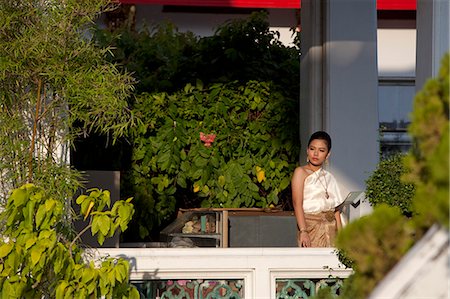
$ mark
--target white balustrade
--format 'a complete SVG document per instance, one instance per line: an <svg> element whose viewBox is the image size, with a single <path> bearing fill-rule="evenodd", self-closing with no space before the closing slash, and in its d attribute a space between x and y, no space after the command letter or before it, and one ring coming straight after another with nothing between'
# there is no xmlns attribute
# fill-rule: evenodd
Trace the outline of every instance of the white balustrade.
<svg viewBox="0 0 450 299"><path fill-rule="evenodd" d="M94 250L94 255L101 256L121 257L129 260L131 269L130 277L131 281L178 279L239 279L244 281L244 298L251 299L275 298L276 290L276 279L296 278L307 279L319 279L332 277L345 278L351 274L352 270L344 267L339 261L334 248L103 248Z"/></svg>

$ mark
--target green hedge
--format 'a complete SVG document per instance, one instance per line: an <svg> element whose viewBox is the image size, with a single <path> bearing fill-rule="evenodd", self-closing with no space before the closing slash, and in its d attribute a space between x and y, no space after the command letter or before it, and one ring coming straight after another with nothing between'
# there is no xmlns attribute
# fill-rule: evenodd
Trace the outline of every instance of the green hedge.
<svg viewBox="0 0 450 299"><path fill-rule="evenodd" d="M136 101L135 109L143 121L142 125L133 132L133 166L129 176L130 192L136 199L138 217L135 219L140 228L140 238L146 237L153 227L172 217L177 207L189 208L198 207L265 207L290 204L290 176L296 164L299 153L296 130L292 130L292 124L297 122L296 115L291 112L296 103L287 100L278 93L271 91L270 84L258 82L249 82L245 85L231 84L216 84L206 88L199 81L196 86L188 85L182 91L172 94L162 93L142 96Z"/></svg>
<svg viewBox="0 0 450 299"><path fill-rule="evenodd" d="M381 161L378 165L377 168L366 181L366 195L370 203L375 206L384 203L390 206L398 207L404 215L411 216L412 202L412 198L414 194L414 185L410 183L406 183L402 181L402 177L407 171L403 161L404 155L398 154Z"/></svg>

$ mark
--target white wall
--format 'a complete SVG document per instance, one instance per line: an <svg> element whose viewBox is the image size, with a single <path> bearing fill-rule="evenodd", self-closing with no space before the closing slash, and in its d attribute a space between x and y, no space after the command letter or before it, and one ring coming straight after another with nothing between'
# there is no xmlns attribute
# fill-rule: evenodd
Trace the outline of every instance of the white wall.
<svg viewBox="0 0 450 299"><path fill-rule="evenodd" d="M164 21L169 21L176 25L180 32L190 31L200 36L209 36L213 35L218 26L232 19L247 18L250 14L230 14L208 13L191 13L163 12L163 6L159 5L136 5L136 23L138 28L144 24L150 25ZM292 45L292 41L290 28L297 25L295 9L269 9L269 20L272 30L280 31L280 40L287 45Z"/></svg>
<svg viewBox="0 0 450 299"><path fill-rule="evenodd" d="M415 77L416 49L416 29L406 29L384 28L377 30L378 48L378 73L380 77Z"/></svg>

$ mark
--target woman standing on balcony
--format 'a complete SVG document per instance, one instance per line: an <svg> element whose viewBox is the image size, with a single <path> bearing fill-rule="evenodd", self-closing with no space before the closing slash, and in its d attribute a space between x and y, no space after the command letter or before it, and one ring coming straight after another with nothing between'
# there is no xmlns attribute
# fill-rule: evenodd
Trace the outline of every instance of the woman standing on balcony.
<svg viewBox="0 0 450 299"><path fill-rule="evenodd" d="M307 164L296 168L291 182L293 203L298 229L299 229L297 238L299 247L333 247L337 230L341 228L342 224L338 207L344 201L341 195L336 181L333 175L322 168L330 155L331 145L331 138L326 132L318 131L311 135L308 143L307 154Z"/></svg>

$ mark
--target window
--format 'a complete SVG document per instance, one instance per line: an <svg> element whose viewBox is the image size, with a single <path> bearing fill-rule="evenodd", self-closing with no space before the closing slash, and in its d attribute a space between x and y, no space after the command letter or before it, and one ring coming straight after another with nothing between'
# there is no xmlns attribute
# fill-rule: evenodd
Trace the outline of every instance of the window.
<svg viewBox="0 0 450 299"><path fill-rule="evenodd" d="M404 153L408 151L411 145L411 139L407 132L408 125L410 124L410 114L412 111L415 92L415 84L414 79L401 79L390 78L379 80L378 100L379 106L379 120L381 156L386 157L392 154L402 152Z"/></svg>

